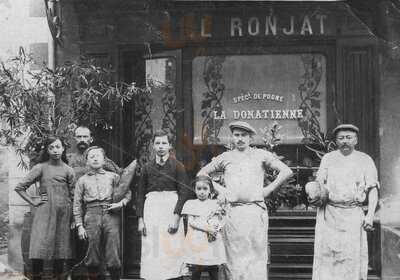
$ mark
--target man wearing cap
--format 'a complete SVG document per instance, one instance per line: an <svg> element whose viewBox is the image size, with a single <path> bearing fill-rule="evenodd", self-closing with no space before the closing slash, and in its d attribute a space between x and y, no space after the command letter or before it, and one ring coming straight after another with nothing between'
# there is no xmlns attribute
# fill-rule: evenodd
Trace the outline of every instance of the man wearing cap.
<svg viewBox="0 0 400 280"><path fill-rule="evenodd" d="M362 152L355 150L359 130L356 126L349 124L343 124L336 127L333 131L338 149L324 155L317 173L317 182L328 191L328 203L318 208L316 221L314 253L313 280L335 280L339 279L354 280L367 280L368 264L367 231L373 230L373 219L378 199L378 190L379 186L376 167L371 157ZM366 215L361 207L368 197L368 209Z"/></svg>
<svg viewBox="0 0 400 280"><path fill-rule="evenodd" d="M263 200L292 175L292 170L267 150L249 147L256 130L247 123L240 120L229 124L234 146L233 150L225 152L215 158L200 170L198 175L209 175L218 171L223 172L225 188L216 186L216 191L227 199L230 205L227 222L224 231L225 242L227 257L228 279L235 280L243 279L262 280L267 279L267 248L268 214ZM277 178L264 188L264 166L268 166L280 172Z"/></svg>

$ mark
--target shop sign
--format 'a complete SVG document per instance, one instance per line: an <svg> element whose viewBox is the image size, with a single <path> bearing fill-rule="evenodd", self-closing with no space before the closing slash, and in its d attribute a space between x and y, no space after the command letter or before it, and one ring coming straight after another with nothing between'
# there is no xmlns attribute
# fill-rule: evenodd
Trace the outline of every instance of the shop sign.
<svg viewBox="0 0 400 280"><path fill-rule="evenodd" d="M326 61L324 56L319 54L278 54L274 55L242 55L220 56L204 56L196 57L193 62L192 75L194 119L194 143L199 144L209 143L218 144L225 144L229 142L230 132L227 126L231 121L240 120L248 122L257 129L258 133L254 139L256 143L262 144L264 129L276 122L282 126L282 140L286 143L298 143L302 141L308 127L318 125L323 132L326 128Z"/></svg>
<svg viewBox="0 0 400 280"><path fill-rule="evenodd" d="M333 20L327 13L316 11L309 13L299 13L295 14L287 12L277 13L277 14L269 12L262 14L259 12L248 11L244 14L222 14L222 15L202 13L203 14L188 13L181 15L172 15L166 19L162 27L164 39L167 44L175 44L187 42L202 42L210 40L226 40L242 38L269 38L299 36L319 36L334 35Z"/></svg>
<svg viewBox="0 0 400 280"><path fill-rule="evenodd" d="M303 36L310 35L325 35L325 28L324 24L327 17L326 15L320 15L318 14L314 16L306 15L303 17L297 18L292 15L285 19L279 18L276 16L267 16L260 18L255 16L248 19L244 19L239 17L232 17L230 20L230 37L241 37L245 35L252 36L258 36L262 35L266 36L270 35L275 36L280 33L283 35L299 35ZM213 36L212 34L203 32L203 35ZM205 30L205 26L202 25L202 30ZM203 25L205 21L203 19Z"/></svg>

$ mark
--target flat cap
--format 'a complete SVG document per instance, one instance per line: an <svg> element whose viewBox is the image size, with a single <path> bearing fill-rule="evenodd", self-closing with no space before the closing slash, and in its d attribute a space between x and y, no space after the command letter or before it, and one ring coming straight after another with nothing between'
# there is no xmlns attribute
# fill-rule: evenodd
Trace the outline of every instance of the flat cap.
<svg viewBox="0 0 400 280"><path fill-rule="evenodd" d="M247 122L241 121L235 121L233 122L232 122L228 125L231 131L236 128L244 130L250 133L251 134L256 134L256 130L249 124Z"/></svg>
<svg viewBox="0 0 400 280"><path fill-rule="evenodd" d="M359 128L352 124L341 124L339 125L333 129L332 133L335 135L340 131L352 131L357 133L358 135L359 131Z"/></svg>

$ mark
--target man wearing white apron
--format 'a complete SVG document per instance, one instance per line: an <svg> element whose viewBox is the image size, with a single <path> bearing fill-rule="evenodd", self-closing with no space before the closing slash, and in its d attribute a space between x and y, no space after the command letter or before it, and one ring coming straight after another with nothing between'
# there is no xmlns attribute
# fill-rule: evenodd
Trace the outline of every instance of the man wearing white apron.
<svg viewBox="0 0 400 280"><path fill-rule="evenodd" d="M175 279L181 276L181 268L183 260L184 228L180 216L184 203L189 199L195 196L189 184L183 164L170 155L171 143L167 133L163 131L157 131L153 137L153 147L157 157L143 167L139 184L137 201L138 229L142 236L141 265L141 278L148 280L158 280Z"/></svg>
<svg viewBox="0 0 400 280"><path fill-rule="evenodd" d="M318 208L316 221L314 255L313 274L312 280L368 280L368 260L367 231L373 230L373 219L378 200L378 189L379 185L376 167L371 157L362 152L355 150L358 139L359 128L351 124L343 124L336 127L333 131L338 146L338 150L327 153L322 158L317 175L317 180L320 184L329 194L327 204ZM361 207L368 197L368 210L365 215Z"/></svg>
<svg viewBox="0 0 400 280"><path fill-rule="evenodd" d="M231 206L227 216L227 222L223 232L227 257L228 280L267 280L267 258L268 213L263 200L292 175L293 171L271 153L263 149L253 148L249 146L253 136L257 131L247 123L240 120L229 124L235 149L223 153L215 158L199 171L198 175L206 175L218 171L223 172L225 187L215 188L219 193L225 195ZM277 178L264 188L264 164L280 172Z"/></svg>

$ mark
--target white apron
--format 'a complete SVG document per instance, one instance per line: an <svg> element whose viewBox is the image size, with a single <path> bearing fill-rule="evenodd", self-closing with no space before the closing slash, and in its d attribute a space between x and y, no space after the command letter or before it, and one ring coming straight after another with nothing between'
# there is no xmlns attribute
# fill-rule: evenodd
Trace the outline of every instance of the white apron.
<svg viewBox="0 0 400 280"><path fill-rule="evenodd" d="M339 150L327 154L322 158L320 167L317 174L317 180L327 188L329 192L329 201L325 208L319 208L317 213L315 233L314 258L313 271L313 280L367 280L368 276L368 249L367 234L362 225L365 217L363 210L360 206L365 200L367 195L368 189L375 186L379 186L377 178L377 171L373 160L367 155L359 151L355 151L347 156L342 155Z"/></svg>
<svg viewBox="0 0 400 280"><path fill-rule="evenodd" d="M268 280L267 269L268 252L267 245L268 223L268 211L253 203L232 206L227 216L227 221L223 230L227 257L227 271L225 279L234 280Z"/></svg>
<svg viewBox="0 0 400 280"><path fill-rule="evenodd" d="M172 222L174 214L174 210L178 197L177 192L173 191L165 191L161 192L151 192L146 195L146 199L144 205L143 217L147 232L147 236L142 236L141 267L141 278L148 280L162 280L179 277L181 267L183 262L184 228L181 219L177 233L172 234L168 233L168 225Z"/></svg>

